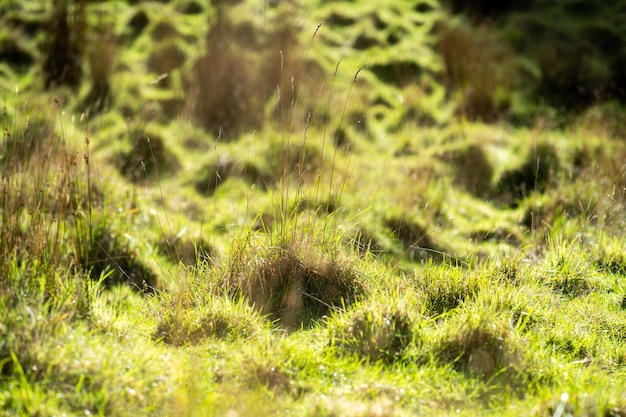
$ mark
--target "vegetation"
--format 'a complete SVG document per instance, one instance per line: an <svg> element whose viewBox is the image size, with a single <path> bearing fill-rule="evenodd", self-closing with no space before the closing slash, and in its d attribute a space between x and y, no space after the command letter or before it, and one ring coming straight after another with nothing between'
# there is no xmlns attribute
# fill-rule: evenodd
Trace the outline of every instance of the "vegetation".
<svg viewBox="0 0 626 417"><path fill-rule="evenodd" d="M0 4L0 94L2 133L0 153L0 415L203 416L285 415L340 416L453 415L626 416L626 170L626 108L626 10L620 2L583 0L515 2L414 0L408 1L196 1L6 1Z"/></svg>

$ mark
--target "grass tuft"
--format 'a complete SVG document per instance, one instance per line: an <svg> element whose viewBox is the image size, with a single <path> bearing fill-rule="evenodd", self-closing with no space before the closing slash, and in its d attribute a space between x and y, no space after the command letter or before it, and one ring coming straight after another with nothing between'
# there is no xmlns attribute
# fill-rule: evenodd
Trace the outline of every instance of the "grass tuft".
<svg viewBox="0 0 626 417"><path fill-rule="evenodd" d="M217 296L191 296L182 292L173 296L167 296L162 300L156 313L157 317L157 326L153 334L153 338L173 346L191 345L201 343L208 339L245 340L264 332L264 326L259 316L251 307L244 303L235 303L229 299Z"/></svg>
<svg viewBox="0 0 626 417"><path fill-rule="evenodd" d="M443 326L441 338L435 348L435 357L439 360L453 365L454 369L460 372L466 372L473 376L489 380L498 378L507 381L512 377L516 377L523 368L521 340L511 326L506 316L493 316L477 311L463 311L447 320Z"/></svg>
<svg viewBox="0 0 626 417"><path fill-rule="evenodd" d="M399 306L393 306L378 300L374 302L368 301L360 303L349 311L338 314L328 322L329 334L329 346L340 354L354 355L371 362L381 361L387 365L402 360L405 351L414 343L418 343L419 333L416 329L415 321L407 310Z"/></svg>
<svg viewBox="0 0 626 417"><path fill-rule="evenodd" d="M455 170L455 181L471 194L484 199L490 195L492 187L492 182L494 171L483 147L477 144L471 144L455 152L451 156L451 162Z"/></svg>
<svg viewBox="0 0 626 417"><path fill-rule="evenodd" d="M511 207L517 207L520 201L534 192L543 193L547 190L549 185L554 184L561 165L556 149L550 143L540 143L532 147L528 153L525 162L519 167L506 172L500 177L496 186L496 193L497 197L502 203Z"/></svg>
<svg viewBox="0 0 626 417"><path fill-rule="evenodd" d="M82 63L84 52L84 39L87 29L87 2L83 0L53 0L48 23L49 38L45 57L43 61L43 72L44 84L47 89L65 86L77 89L81 83L83 74Z"/></svg>
<svg viewBox="0 0 626 417"><path fill-rule="evenodd" d="M626 276L626 255L623 249L623 243L615 237L611 239L607 238L602 241L595 250L592 251L593 263L596 268L601 272L605 272L619 276Z"/></svg>
<svg viewBox="0 0 626 417"><path fill-rule="evenodd" d="M281 104L290 108L294 104L296 83L301 80L295 80L298 64L298 39L296 29L290 16L291 11L289 5L282 5L269 16L265 26L255 28L251 23L240 23L236 21L237 7L220 3L217 8L215 19L211 24L206 36L206 54L196 61L188 77L188 107L199 123L209 131L225 140L232 140L242 133L261 128L264 122L265 108L278 89Z"/></svg>
<svg viewBox="0 0 626 417"><path fill-rule="evenodd" d="M468 270L461 268L456 268L446 265L436 265L429 262L424 270L418 270L412 278L413 285L423 301L424 314L428 316L437 316L455 309L478 294L483 284L480 274L475 271Z"/></svg>
<svg viewBox="0 0 626 417"><path fill-rule="evenodd" d="M385 219L385 223L391 230L393 234L402 245L408 256L411 261L420 261L424 262L428 260L439 261L444 261L452 258L443 247L440 246L432 239L431 235L423 225L411 219L404 216L397 217L390 216Z"/></svg>
<svg viewBox="0 0 626 417"><path fill-rule="evenodd" d="M232 177L239 177L245 179L251 186L266 187L274 183L274 179L267 169L257 166L251 161L244 161L229 153L225 153L216 156L203 165L194 181L194 185L197 191L203 195L210 196L214 194L220 185Z"/></svg>
<svg viewBox="0 0 626 417"><path fill-rule="evenodd" d="M78 248L80 264L92 279L98 280L106 277L104 282L107 286L112 285L126 284L141 292L152 292L158 285L157 276L146 260L142 259L137 247L136 239L128 233L120 233L104 220L92 230L91 239L84 243L85 248Z"/></svg>
<svg viewBox="0 0 626 417"><path fill-rule="evenodd" d="M267 315L273 320L278 320L281 327L290 331L309 326L316 320L336 309L341 309L356 301L364 287L361 277L352 266L350 262L338 252L325 249L324 243L317 243L305 236L290 235L293 230L268 243L254 241L252 237L237 244L226 263L222 278L232 293L240 292L260 314Z"/></svg>
<svg viewBox="0 0 626 417"><path fill-rule="evenodd" d="M552 249L545 258L545 267L543 275L540 279L545 282L555 291L567 297L581 297L599 289L600 285L597 274L594 270L591 263L587 258L587 253L583 251L578 250L577 247L580 243L574 239L570 242L554 242Z"/></svg>
<svg viewBox="0 0 626 417"><path fill-rule="evenodd" d="M142 129L134 128L129 133L129 138L131 147L129 150L118 156L117 161L119 169L122 175L131 181L141 183L151 182L160 180L158 173L168 174L176 171L180 166L178 159L168 148L165 139L157 132L147 132Z"/></svg>
<svg viewBox="0 0 626 417"><path fill-rule="evenodd" d="M514 88L515 80L515 59L514 52L504 43L485 27L475 27L469 28L466 24L456 22L439 25L437 48L443 59L445 66L445 78L447 83L452 90L456 91L460 98L458 114L471 120L478 120L488 122L492 122L502 117L509 109L511 102L510 91Z"/></svg>

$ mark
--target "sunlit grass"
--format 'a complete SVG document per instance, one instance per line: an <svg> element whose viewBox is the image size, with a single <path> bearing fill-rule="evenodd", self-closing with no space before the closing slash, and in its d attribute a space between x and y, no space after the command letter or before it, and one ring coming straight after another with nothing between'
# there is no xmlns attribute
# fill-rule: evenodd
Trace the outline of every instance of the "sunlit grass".
<svg viewBox="0 0 626 417"><path fill-rule="evenodd" d="M519 110L515 76L518 63L501 44L479 51L495 35L485 26L477 35L466 22L446 35L447 55L459 48L488 68L494 59L507 58L494 80L480 66L452 75L435 47L440 20L450 17L438 1L358 4L303 2L302 17L291 20L293 5L268 6L247 17L247 3L209 7L194 1L179 0L161 4L104 2L88 6L90 23L113 42L101 50L91 49L86 81L75 94L63 89L42 93L35 66L0 68L4 94L0 154L0 415L204 416L291 415L391 416L438 415L625 415L625 242L623 108L616 102L595 105L581 114L562 115L547 108ZM41 33L42 11L26 2L7 15L21 23L16 33ZM0 31L28 59L36 48L34 38ZM99 82L110 88L101 104L89 89ZM237 49L264 51L240 60ZM224 50L223 39L238 40ZM218 21L228 9L228 25ZM192 96L200 84L204 97ZM503 120L496 125L475 120Z"/></svg>

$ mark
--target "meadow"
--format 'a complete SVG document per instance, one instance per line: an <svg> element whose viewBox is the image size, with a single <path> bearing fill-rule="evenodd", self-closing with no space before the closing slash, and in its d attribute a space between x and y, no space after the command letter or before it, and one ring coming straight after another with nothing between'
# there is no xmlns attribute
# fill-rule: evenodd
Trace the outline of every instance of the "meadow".
<svg viewBox="0 0 626 417"><path fill-rule="evenodd" d="M0 157L0 414L10 416L444 416L626 416L626 112L626 7L619 1L572 0L493 3L488 1L388 0L360 1L288 0L30 1L0 1L0 98L2 131Z"/></svg>

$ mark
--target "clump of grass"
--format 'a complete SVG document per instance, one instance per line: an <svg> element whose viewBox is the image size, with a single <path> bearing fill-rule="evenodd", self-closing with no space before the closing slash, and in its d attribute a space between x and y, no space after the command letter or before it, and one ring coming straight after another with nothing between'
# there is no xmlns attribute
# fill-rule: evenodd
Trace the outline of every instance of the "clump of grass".
<svg viewBox="0 0 626 417"><path fill-rule="evenodd" d="M178 30L172 22L164 19L157 22L151 29L150 34L152 40L159 42L164 41L168 39L177 38L180 34Z"/></svg>
<svg viewBox="0 0 626 417"><path fill-rule="evenodd" d="M8 147L0 166L0 277L0 310L4 312L0 320L0 364L1 382L0 407L4 413L24 415L58 415L75 413L77 409L104 414L119 414L124 406L131 413L144 407L144 398L154 405L157 376L144 386L140 380L133 380L133 390L108 391L109 386L127 387L129 363L144 377L151 373L148 366L149 356L143 351L138 355L136 349L109 339L105 340L89 331L90 318L94 312L93 305L102 288L99 282L88 279L86 271L81 270L83 255L93 249L93 237L99 237L91 218L93 209L107 210L90 178L90 154L87 139L85 152L81 155L64 131L62 111L49 105L36 108L39 113L58 113L60 122L57 129L40 130L34 139L36 146L26 154L14 154ZM20 123L10 126L5 117L3 147L11 135L22 136ZM111 262L111 250L107 250L106 262ZM104 259L91 255L93 261ZM102 227L107 228L108 224L103 220Z"/></svg>
<svg viewBox="0 0 626 417"><path fill-rule="evenodd" d="M43 72L44 84L47 89L63 86L68 86L75 89L79 87L82 80L82 63L84 51L84 40L87 29L87 2L83 0L55 0L52 5L50 19L48 23L50 36L46 54L43 63Z"/></svg>
<svg viewBox="0 0 626 417"><path fill-rule="evenodd" d="M174 42L169 42L157 48L148 58L147 65L150 70L158 75L169 73L175 69L180 67L185 63L186 55L184 51Z"/></svg>
<svg viewBox="0 0 626 417"><path fill-rule="evenodd" d="M619 276L626 276L626 254L622 243L618 238L614 237L612 238L606 238L593 250L591 254L594 266L601 272L605 272Z"/></svg>
<svg viewBox="0 0 626 417"><path fill-rule="evenodd" d="M489 196L491 192L494 170L488 159L483 147L477 144L470 144L454 152L449 156L455 172L455 182L460 185L471 194L481 198Z"/></svg>
<svg viewBox="0 0 626 417"><path fill-rule="evenodd" d="M296 387L287 372L283 371L279 366L268 366L264 364L258 364L253 372L253 377L256 381L256 382L266 386L277 394L281 394L285 393L297 395L298 391Z"/></svg>
<svg viewBox="0 0 626 417"><path fill-rule="evenodd" d="M481 229L470 232L468 236L470 239L478 243L489 242L505 243L516 247L520 245L523 240L523 237L519 231L513 228L500 227L493 229ZM522 222L526 225L525 221Z"/></svg>
<svg viewBox="0 0 626 417"><path fill-rule="evenodd" d="M370 224L368 225L364 224L357 227L349 240L351 246L355 247L358 252L363 255L370 253L376 256L384 254L390 251L391 244L388 237L377 228Z"/></svg>
<svg viewBox="0 0 626 417"><path fill-rule="evenodd" d="M457 22L456 24L442 24L439 30L437 48L443 59L445 66L445 80L448 87L460 95L459 113L471 120L481 120L487 122L493 122L502 116L510 107L510 92L513 88L515 83L514 54L498 39L495 34L486 28L480 27L469 28L465 25Z"/></svg>
<svg viewBox="0 0 626 417"><path fill-rule="evenodd" d="M66 269L62 270L54 265L18 265L14 258L13 270L7 275L3 275L3 281L0 287L0 310L6 313L0 320L0 375L9 376L18 372L18 367L24 367L29 375L34 378L41 378L44 372L38 350L44 348L57 332L63 332L67 323L77 322L90 316L92 312L92 304L102 288L96 282L85 282L81 276Z"/></svg>
<svg viewBox="0 0 626 417"><path fill-rule="evenodd" d="M583 149L583 156L580 166L580 180L585 184L591 183L596 184L596 194L597 206L594 211L600 222L605 227L623 231L624 225L619 214L623 209L626 199L626 171L622 159L626 153L626 148L623 141L616 141L605 138L597 145ZM586 152L587 160L583 158ZM589 164L589 160L596 161Z"/></svg>
<svg viewBox="0 0 626 417"><path fill-rule="evenodd" d="M178 346L197 344L212 338L230 340L247 339L263 333L265 329L263 322L256 312L246 303L241 301L235 302L225 297L206 294L194 294L178 291L163 297L159 300L160 306L156 313L157 319L157 326L153 334L153 338L160 340L169 345Z"/></svg>
<svg viewBox="0 0 626 417"><path fill-rule="evenodd" d="M176 155L169 150L164 139L156 132L146 131L140 128L134 127L129 131L129 139L131 143L131 147L128 151L124 152L116 162L122 175L132 181L140 183L147 183L159 181L161 174L168 174L174 172L180 165Z"/></svg>
<svg viewBox="0 0 626 417"><path fill-rule="evenodd" d="M31 310L38 324L26 346L13 345L8 361L12 364L4 370L0 402L3 413L22 415L54 415L83 413L87 414L118 415L126 413L136 414L145 412L146 408L160 404L164 397L170 397L165 382L170 378L169 371L155 369L152 365L156 359L153 349L137 349L137 343L124 343L90 333L83 323L74 323L56 315L53 310L46 313ZM19 323L18 331L28 329L27 323ZM25 309L23 313L27 320L31 322L31 315ZM3 356L2 361L7 364L7 358Z"/></svg>
<svg viewBox="0 0 626 417"><path fill-rule="evenodd" d="M105 277L105 285L126 284L139 291L152 292L158 285L157 276L146 260L142 259L134 238L130 234L117 232L107 220L103 219L100 223L95 224L90 232L90 239L78 243L82 246L77 248L79 255L79 261L85 272L93 279L98 280Z"/></svg>
<svg viewBox="0 0 626 417"><path fill-rule="evenodd" d="M186 229L182 229L177 235L171 236L167 236L157 244L160 253L166 256L172 263L181 263L187 266L195 266L200 263L206 262L211 263L218 257L218 250L213 244L203 237L193 236L187 236Z"/></svg>
<svg viewBox="0 0 626 417"><path fill-rule="evenodd" d="M559 157L555 148L550 143L539 143L530 149L523 164L519 167L505 172L500 178L495 188L495 192L498 200L511 207L517 207L520 201L534 192L540 193L544 193L548 188L557 178L561 165Z"/></svg>
<svg viewBox="0 0 626 417"><path fill-rule="evenodd" d="M54 148L59 140L55 133L56 121L48 115L51 114L38 111L39 107L35 105L35 109L22 109L23 117L23 125L19 124L9 129L10 117L5 107L3 117L4 130L2 142L0 146L2 150L2 156L0 156L0 162L5 170L16 168L24 165L28 165L33 157L41 159L46 157L46 152ZM17 116L13 114L13 119Z"/></svg>
<svg viewBox="0 0 626 417"><path fill-rule="evenodd" d="M494 271L483 271L483 277L490 284L489 291L482 291L466 303L464 308L469 311L482 312L496 316L501 316L503 320L508 319L510 327L522 336L534 339L534 332L539 331L544 326L548 327L552 325L551 307L559 306L563 300L550 289L540 283L532 281L529 270L524 271L530 276L526 278L520 277L518 282L500 281L493 281L501 277L491 275L502 266L493 264Z"/></svg>
<svg viewBox="0 0 626 417"><path fill-rule="evenodd" d="M252 185L265 188L275 183L275 177L271 174L269 169L259 166L252 161L248 161L242 160L229 153L222 153L214 157L202 166L199 173L194 180L194 186L197 191L204 195L209 196L215 193L219 186L232 177L237 177L242 178Z"/></svg>
<svg viewBox="0 0 626 417"><path fill-rule="evenodd" d="M397 305L398 300L382 302L378 298L375 302L369 301L364 301L349 311L338 314L328 323L329 333L329 346L341 354L354 355L371 362L381 361L386 364L390 364L402 360L405 351L414 343L418 343L419 333L413 316L407 309Z"/></svg>
<svg viewBox="0 0 626 417"><path fill-rule="evenodd" d="M227 269L223 273L222 279L232 294L240 292L256 310L274 320L280 320L279 325L288 330L295 330L302 326L308 326L334 309L341 309L355 301L363 291L364 285L361 277L352 266L348 259L344 258L333 246L338 244L331 241L315 241L306 235L302 236L295 229L289 230L284 229L278 238L270 238L269 242L258 241L251 237L236 244L225 264Z"/></svg>
<svg viewBox="0 0 626 417"><path fill-rule="evenodd" d="M483 277L476 271L468 270L461 268L454 268L448 265L437 265L430 263L420 270L416 270L415 274L411 278L412 282L419 296L423 303L423 310L425 315L430 316L437 316L455 309L465 302L472 299L481 291L484 284Z"/></svg>
<svg viewBox="0 0 626 417"><path fill-rule="evenodd" d="M489 380L498 376L515 376L523 369L521 341L519 337L511 326L509 320L504 316L493 315L468 309L447 320L444 325L440 338L435 347L435 356L439 361L452 364L457 371L466 372L473 376Z"/></svg>
<svg viewBox="0 0 626 417"><path fill-rule="evenodd" d="M155 321L150 331L152 339L174 346L194 345L217 339L227 341L241 338L248 339L263 331L267 326L255 310L242 300L235 300L218 287L213 277L217 266L208 262L199 262L194 265L179 269L177 280L173 281L166 291L156 293L147 299L146 311Z"/></svg>
<svg viewBox="0 0 626 417"><path fill-rule="evenodd" d="M523 278L524 273L526 272L525 269L521 263L521 258L514 256L506 256L493 266L492 276L497 280L495 281L517 285Z"/></svg>
<svg viewBox="0 0 626 417"><path fill-rule="evenodd" d="M307 372L306 368L310 365L310 361L314 360L314 350L294 343L289 338L273 339L272 344L253 350L245 350L241 358L243 372L241 376L238 375L234 378L242 378L244 383L251 389L261 386L273 396L282 397L288 396L294 399L306 394L305 388L301 386L304 381L299 381L300 372Z"/></svg>
<svg viewBox="0 0 626 417"><path fill-rule="evenodd" d="M624 115L624 107L618 101L610 101L605 103L601 103L591 106L574 119L573 124L575 129L580 130L591 136L605 136L612 139L618 139L626 137L626 129L621 121Z"/></svg>
<svg viewBox="0 0 626 417"><path fill-rule="evenodd" d="M8 126L8 114L4 113L4 128L2 144L3 156L0 166L1 181L0 192L3 196L0 203L0 275L11 276L14 267L28 264L26 275L48 270L52 273L65 264L65 268L73 263L71 252L67 250L68 240L67 226L81 206L81 202L85 200L84 191L78 178L78 158L70 147L53 131L54 122L44 121L23 126L18 125L13 129ZM16 139L24 139L24 147L19 146Z"/></svg>
<svg viewBox="0 0 626 417"><path fill-rule="evenodd" d="M623 344L626 337L624 330L624 314L614 296L603 293L595 293L587 296L567 300L562 303L558 311L549 311L551 321L550 326L546 326L543 342L547 347L562 355L568 360L578 361L578 363L598 366L607 369L615 369L622 366L626 360L626 350Z"/></svg>
<svg viewBox="0 0 626 417"><path fill-rule="evenodd" d="M4 195L0 225L2 260L0 268L10 275L16 265L33 265L23 272L28 279L35 279L38 274L54 276L62 270L73 274L90 276L96 280L111 272L110 282L129 282L141 289L145 285L152 289L156 284L155 274L138 259L127 238L112 232L108 216L104 213L98 216L98 222L94 219L93 208L103 209L104 192L90 180L89 141L85 141L87 147L83 156L85 164L80 164L79 153L65 136L61 125L59 134L46 128L23 134L33 135L34 147L25 154L18 148L13 149L10 143L11 131L6 129L3 143L7 152L2 167L2 188ZM62 280L49 279L46 284L53 295L58 286L62 286Z"/></svg>
<svg viewBox="0 0 626 417"><path fill-rule="evenodd" d="M256 188L264 190L271 190L280 189L286 197L295 189L302 192L304 184L319 178L326 166L326 156L316 143L312 143L306 140L285 143L273 137L265 137L256 155L244 154L235 146L218 151L213 152L202 165L192 181L197 191L204 195L212 195L225 182L230 178L240 178Z"/></svg>
<svg viewBox="0 0 626 417"><path fill-rule="evenodd" d="M114 70L118 53L118 42L114 33L110 28L111 21L107 21L102 18L95 27L91 36L98 39L92 41L87 57L89 65L89 75L91 86L89 92L82 100L79 107L85 112L89 114L99 114L111 107L113 100L113 93L110 80Z"/></svg>
<svg viewBox="0 0 626 417"><path fill-rule="evenodd" d="M584 296L600 288L600 284L597 274L587 256L587 252L579 249L581 244L575 238L568 242L553 241L544 261L544 269L540 273L539 279L546 283L558 293L571 298Z"/></svg>
<svg viewBox="0 0 626 417"><path fill-rule="evenodd" d="M408 256L411 261L426 261L430 259L437 261L441 261L452 258L444 248L440 246L432 239L431 235L423 225L407 216L388 216L385 220L385 224L391 229L392 233L402 245Z"/></svg>
<svg viewBox="0 0 626 417"><path fill-rule="evenodd" d="M271 172L273 173L275 184L282 180L286 182L285 186L289 186L289 182L286 176L288 175L295 178L297 186L306 180L310 181L317 176L324 165L324 153L329 151L323 151L316 145L306 141L290 143L288 146L273 146L268 150L266 158L270 162Z"/></svg>
<svg viewBox="0 0 626 417"><path fill-rule="evenodd" d="M268 17L267 25L263 27L256 27L250 22L237 23L233 15L236 11L236 7L223 3L218 3L215 21L211 23L206 39L206 53L194 65L188 77L187 86L189 93L188 108L202 126L224 139L233 139L245 131L259 129L264 124L265 106L278 89L281 103L293 103L295 99L295 90L299 81L295 79L298 65L297 50L298 40L289 5L282 5L272 12L273 17Z"/></svg>

